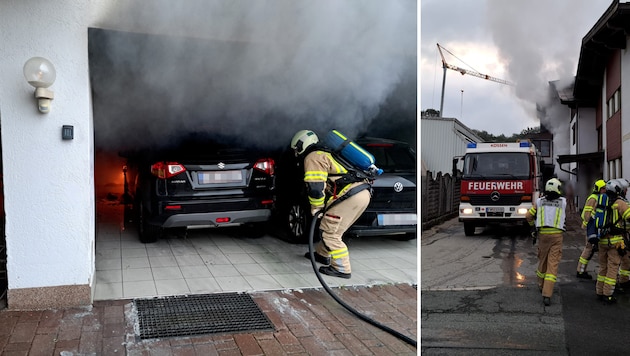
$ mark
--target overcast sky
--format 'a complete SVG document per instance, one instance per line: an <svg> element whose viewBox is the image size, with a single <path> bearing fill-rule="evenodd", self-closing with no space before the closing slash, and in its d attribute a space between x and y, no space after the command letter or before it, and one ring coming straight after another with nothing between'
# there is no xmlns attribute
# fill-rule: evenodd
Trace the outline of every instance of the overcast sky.
<svg viewBox="0 0 630 356"><path fill-rule="evenodd" d="M526 128L540 125L535 112L536 102L541 102L550 81L571 81L576 73L582 39L611 4L611 0L421 0L420 63L420 110L440 109L443 71L437 43L452 53L443 52L447 63L515 83L511 86L469 75L463 75L450 69L446 71L443 116L456 118L472 129L484 130L495 135L519 133Z"/></svg>

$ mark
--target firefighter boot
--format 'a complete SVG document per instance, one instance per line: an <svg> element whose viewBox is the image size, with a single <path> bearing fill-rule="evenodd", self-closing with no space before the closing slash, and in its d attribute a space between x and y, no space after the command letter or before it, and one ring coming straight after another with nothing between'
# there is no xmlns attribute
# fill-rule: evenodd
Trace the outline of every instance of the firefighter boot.
<svg viewBox="0 0 630 356"><path fill-rule="evenodd" d="M614 296L604 296L604 303L608 305L610 305L616 303L617 300L616 299Z"/></svg>
<svg viewBox="0 0 630 356"><path fill-rule="evenodd" d="M550 301L550 297L543 297L543 302L545 306L550 306L551 302Z"/></svg>
<svg viewBox="0 0 630 356"><path fill-rule="evenodd" d="M351 273L344 273L337 271L337 270L330 266L323 266L319 268L319 272L327 275L341 278L350 279L351 277Z"/></svg>
<svg viewBox="0 0 630 356"><path fill-rule="evenodd" d="M316 252L314 252L315 260L317 262L324 265L330 265L330 259L329 257L325 257ZM310 253L308 252L306 253L305 253L304 257L310 260Z"/></svg>

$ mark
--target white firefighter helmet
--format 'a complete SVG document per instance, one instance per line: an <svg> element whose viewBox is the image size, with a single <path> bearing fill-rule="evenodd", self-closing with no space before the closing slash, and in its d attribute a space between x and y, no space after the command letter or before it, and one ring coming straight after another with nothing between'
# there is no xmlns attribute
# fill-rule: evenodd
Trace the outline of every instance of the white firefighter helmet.
<svg viewBox="0 0 630 356"><path fill-rule="evenodd" d="M546 182L545 187L545 192L553 192L559 194L557 195L561 195L561 188L562 184L559 180L555 178L551 178Z"/></svg>
<svg viewBox="0 0 630 356"><path fill-rule="evenodd" d="M630 187L630 183L624 178L620 178L616 179L620 184L622 188L622 190L625 190L629 188Z"/></svg>
<svg viewBox="0 0 630 356"><path fill-rule="evenodd" d="M299 155L303 153L310 146L319 142L317 135L313 131L309 130L301 130L296 133L293 137L291 141L290 147Z"/></svg>
<svg viewBox="0 0 630 356"><path fill-rule="evenodd" d="M606 184L606 190L607 194L611 195L620 195L622 192L623 188L621 183L616 179L610 179Z"/></svg>

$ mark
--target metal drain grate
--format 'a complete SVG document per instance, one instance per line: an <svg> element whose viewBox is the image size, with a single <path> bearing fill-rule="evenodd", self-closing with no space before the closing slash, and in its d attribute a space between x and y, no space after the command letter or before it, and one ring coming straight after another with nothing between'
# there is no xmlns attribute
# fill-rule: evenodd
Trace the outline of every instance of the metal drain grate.
<svg viewBox="0 0 630 356"><path fill-rule="evenodd" d="M248 294L240 293L225 293L221 294L193 295L189 296L162 297L147 299L135 299L134 303L138 316L140 339L167 337L189 336L203 334L273 330L273 325Z"/></svg>

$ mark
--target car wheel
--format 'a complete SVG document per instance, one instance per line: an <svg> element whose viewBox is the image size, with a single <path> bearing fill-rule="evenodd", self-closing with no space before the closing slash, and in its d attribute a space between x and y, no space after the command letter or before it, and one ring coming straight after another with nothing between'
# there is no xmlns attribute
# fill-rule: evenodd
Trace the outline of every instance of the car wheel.
<svg viewBox="0 0 630 356"><path fill-rule="evenodd" d="M471 223L464 223L464 231L466 236L474 236L475 232L475 228L476 228L475 224Z"/></svg>
<svg viewBox="0 0 630 356"><path fill-rule="evenodd" d="M308 234L310 227L311 219L310 212L307 211L302 204L294 203L289 207L286 218L286 230L287 228L289 242L296 243L307 243L309 238Z"/></svg>
<svg viewBox="0 0 630 356"><path fill-rule="evenodd" d="M152 225L148 223L148 213L146 209L142 203L138 203L139 206L138 211L138 217L137 222L139 238L142 243L152 243L157 241L161 232L159 227Z"/></svg>

